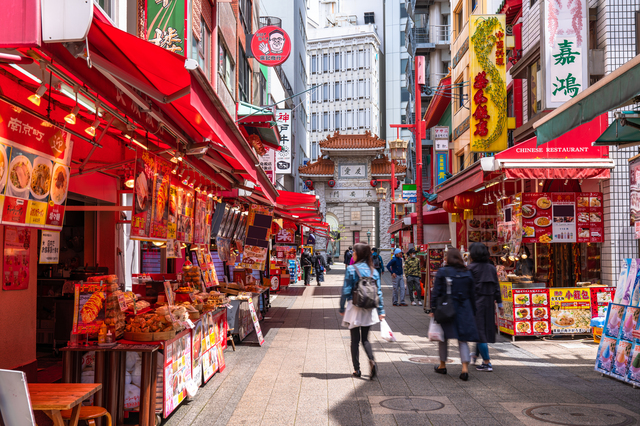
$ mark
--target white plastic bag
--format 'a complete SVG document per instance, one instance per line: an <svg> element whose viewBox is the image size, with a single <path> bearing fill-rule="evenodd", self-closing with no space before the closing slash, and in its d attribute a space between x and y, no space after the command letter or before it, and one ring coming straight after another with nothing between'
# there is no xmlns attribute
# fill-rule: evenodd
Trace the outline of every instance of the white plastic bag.
<svg viewBox="0 0 640 426"><path fill-rule="evenodd" d="M432 320L430 324L428 333L428 337L430 341L444 341L444 333L442 328L440 324L439 324L434 320Z"/></svg>
<svg viewBox="0 0 640 426"><path fill-rule="evenodd" d="M388 342L396 342L396 339L386 320L383 319L380 323L381 337L384 340Z"/></svg>

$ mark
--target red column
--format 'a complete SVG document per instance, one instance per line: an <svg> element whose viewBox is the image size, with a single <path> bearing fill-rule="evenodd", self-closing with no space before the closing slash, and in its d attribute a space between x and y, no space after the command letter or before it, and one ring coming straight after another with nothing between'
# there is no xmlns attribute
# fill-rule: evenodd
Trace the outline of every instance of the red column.
<svg viewBox="0 0 640 426"><path fill-rule="evenodd" d="M416 117L415 121L416 157L416 184L417 200L416 204L417 224L417 231L416 236L418 241L414 244L424 244L423 230L422 205L423 201L422 188L422 148L421 144L422 138L421 90L421 87L419 83L419 70L424 69L425 68L419 66L419 56L416 55L414 64L415 74L415 111ZM425 61L424 56L420 60Z"/></svg>

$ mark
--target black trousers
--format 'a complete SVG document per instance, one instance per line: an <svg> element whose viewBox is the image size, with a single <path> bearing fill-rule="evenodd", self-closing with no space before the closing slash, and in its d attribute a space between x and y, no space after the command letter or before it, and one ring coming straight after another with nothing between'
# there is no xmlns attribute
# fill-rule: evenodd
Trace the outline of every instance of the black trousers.
<svg viewBox="0 0 640 426"><path fill-rule="evenodd" d="M369 326L364 327L357 327L350 329L351 337L351 352L354 371L360 371L359 354L359 344L361 339L367 356L370 360L374 360L374 358L370 342L368 340L368 336L370 328Z"/></svg>
<svg viewBox="0 0 640 426"><path fill-rule="evenodd" d="M311 274L311 266L305 266L303 267L304 271L304 281L305 285L309 285L310 284Z"/></svg>

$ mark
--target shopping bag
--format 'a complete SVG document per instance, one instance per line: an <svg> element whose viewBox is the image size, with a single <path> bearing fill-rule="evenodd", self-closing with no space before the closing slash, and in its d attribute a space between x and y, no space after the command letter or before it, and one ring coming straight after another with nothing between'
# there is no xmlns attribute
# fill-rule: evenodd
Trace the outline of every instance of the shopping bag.
<svg viewBox="0 0 640 426"><path fill-rule="evenodd" d="M388 342L394 342L397 340L396 339L386 320L383 319L380 323L381 335L382 339Z"/></svg>
<svg viewBox="0 0 640 426"><path fill-rule="evenodd" d="M444 341L444 333L441 325L439 324L434 320L432 320L429 327L428 333L428 337L430 341Z"/></svg>

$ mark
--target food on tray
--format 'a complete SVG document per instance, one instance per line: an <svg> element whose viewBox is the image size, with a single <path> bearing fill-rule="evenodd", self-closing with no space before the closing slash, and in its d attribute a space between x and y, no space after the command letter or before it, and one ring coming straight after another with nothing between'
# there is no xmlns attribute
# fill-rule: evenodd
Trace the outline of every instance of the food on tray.
<svg viewBox="0 0 640 426"><path fill-rule="evenodd" d="M470 227L473 228L479 228L481 223L482 222L478 219L471 219L469 223Z"/></svg>
<svg viewBox="0 0 640 426"><path fill-rule="evenodd" d="M546 227L552 224L548 217L538 217L534 222L537 226L542 227Z"/></svg>
<svg viewBox="0 0 640 426"><path fill-rule="evenodd" d="M530 218L534 217L536 213L536 209L531 205L526 204L528 205L522 205L522 214L524 218Z"/></svg>
<svg viewBox="0 0 640 426"><path fill-rule="evenodd" d="M589 221L589 213L584 212L580 212L579 214L578 212L578 222L588 223Z"/></svg>
<svg viewBox="0 0 640 426"><path fill-rule="evenodd" d="M542 243L551 243L552 240L552 236L549 234L545 234L541 236L540 235L539 242Z"/></svg>
<svg viewBox="0 0 640 426"><path fill-rule="evenodd" d="M36 196L42 196L46 194L49 190L51 182L51 168L46 164L38 164L33 171L31 182L31 188L33 192Z"/></svg>
<svg viewBox="0 0 640 426"><path fill-rule="evenodd" d="M179 287L176 291L175 289L175 293L192 293L193 291L193 289L187 286L181 286L183 287Z"/></svg>
<svg viewBox="0 0 640 426"><path fill-rule="evenodd" d="M534 228L530 226L526 226L523 228L524 232L524 237L535 237L535 228Z"/></svg>
<svg viewBox="0 0 640 426"><path fill-rule="evenodd" d="M548 197L542 197L537 200L536 205L541 209L549 209L551 206L551 202Z"/></svg>
<svg viewBox="0 0 640 426"><path fill-rule="evenodd" d="M542 321L537 321L539 322L534 322L534 331L538 333L546 333L548 330L548 326L546 322Z"/></svg>
<svg viewBox="0 0 640 426"><path fill-rule="evenodd" d="M540 304L546 304L547 300L547 298L546 294L533 294L532 297L533 304L539 305Z"/></svg>
<svg viewBox="0 0 640 426"><path fill-rule="evenodd" d="M125 327L125 332L163 332L177 330L181 328L176 322L175 326L169 315L162 315L155 313L143 314L127 318L127 323Z"/></svg>
<svg viewBox="0 0 640 426"><path fill-rule="evenodd" d="M517 322L517 327L516 325L517 332L524 333L528 333L530 330L530 324L527 322Z"/></svg>
<svg viewBox="0 0 640 426"><path fill-rule="evenodd" d="M83 306L80 313L83 321L86 325L96 319L103 305L104 300L105 296L104 292L99 291L92 294L91 296Z"/></svg>
<svg viewBox="0 0 640 426"><path fill-rule="evenodd" d="M529 296L525 294L515 295L515 302L518 304L527 304L529 301Z"/></svg>
<svg viewBox="0 0 640 426"><path fill-rule="evenodd" d="M600 222L602 221L601 214L599 213L590 213L590 221L593 222Z"/></svg>
<svg viewBox="0 0 640 426"><path fill-rule="evenodd" d="M469 237L469 241L472 242L481 242L482 240L482 234L484 234L480 231L472 231L468 233Z"/></svg>
<svg viewBox="0 0 640 426"><path fill-rule="evenodd" d="M54 169L52 184L51 189L51 197L55 204L59 204L64 201L68 184L68 178L66 170L64 166L56 165Z"/></svg>
<svg viewBox="0 0 640 426"><path fill-rule="evenodd" d="M13 165L10 172L10 178L11 182L15 188L20 189L26 188L31 178L31 166L28 159L23 156L18 156L14 161Z"/></svg>

